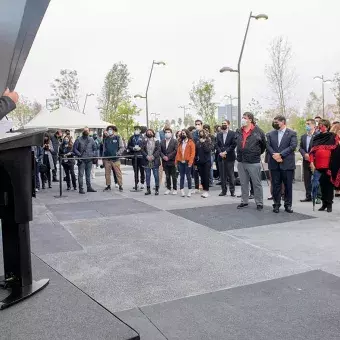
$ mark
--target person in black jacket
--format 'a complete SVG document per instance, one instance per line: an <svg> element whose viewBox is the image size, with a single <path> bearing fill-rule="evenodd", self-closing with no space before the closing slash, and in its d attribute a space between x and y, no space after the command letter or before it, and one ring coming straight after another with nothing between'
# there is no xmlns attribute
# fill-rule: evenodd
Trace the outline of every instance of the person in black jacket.
<svg viewBox="0 0 340 340"><path fill-rule="evenodd" d="M141 127L139 126L135 126L134 129L134 135L131 136L128 142L128 147L127 147L131 155L137 156L137 162L135 158L132 159L132 163L134 172L135 180L135 185L134 189L136 190L139 188L135 186L137 185L138 187L139 179L139 171L140 173L140 177L141 189L144 189L145 177L145 173L144 168L142 165L141 149L143 138L141 132Z"/></svg>
<svg viewBox="0 0 340 340"><path fill-rule="evenodd" d="M73 150L73 146L72 137L68 135L67 134L64 138L62 143L59 149L59 155L63 158L68 158L62 160L62 165L65 172L66 181L67 185L67 190L71 190L71 179L74 190L77 190L76 179L74 168L75 163Z"/></svg>
<svg viewBox="0 0 340 340"><path fill-rule="evenodd" d="M219 196L226 196L227 192L227 183L229 183L229 188L231 196L235 198L235 180L234 169L236 156L235 151L236 145L235 132L230 130L229 131L230 123L229 119L222 122L222 131L217 134L216 141L216 148L218 156L218 161L220 173L221 182L221 186L222 190Z"/></svg>
<svg viewBox="0 0 340 340"><path fill-rule="evenodd" d="M52 171L52 181L54 182L58 182L57 175L57 169L58 153L60 145L60 140L62 137L62 132L61 130L57 130L55 133L50 135L50 139L53 146L53 151L51 151L52 156L54 164L54 168Z"/></svg>
<svg viewBox="0 0 340 340"><path fill-rule="evenodd" d="M172 178L173 195L177 195L177 176L175 163L176 153L177 155L178 141L172 136L172 132L171 128L165 128L164 131L165 135L165 139L161 140L161 155L163 167L166 175L166 185L167 189L164 194L166 195L170 194L171 188L171 180Z"/></svg>
<svg viewBox="0 0 340 340"><path fill-rule="evenodd" d="M212 134L211 133L211 129L209 124L205 124L204 123L203 128L207 133L211 141L211 164L209 182L209 186L212 187L214 183L214 177L213 166L215 158L215 153L216 137Z"/></svg>
<svg viewBox="0 0 340 340"><path fill-rule="evenodd" d="M251 178L254 188L255 201L258 210L263 210L263 191L261 179L261 156L266 149L266 138L264 133L255 123L254 115L249 112L245 112L241 121L242 127L236 131L237 158L238 164L238 171L240 179L242 196L241 203L237 208L240 209L248 206L249 194L249 181Z"/></svg>
<svg viewBox="0 0 340 340"><path fill-rule="evenodd" d="M195 164L197 165L199 176L200 174L203 191L201 197L206 198L209 196L209 183L211 163L211 140L208 133L204 129L199 131L198 136L199 138L196 142L196 147Z"/></svg>

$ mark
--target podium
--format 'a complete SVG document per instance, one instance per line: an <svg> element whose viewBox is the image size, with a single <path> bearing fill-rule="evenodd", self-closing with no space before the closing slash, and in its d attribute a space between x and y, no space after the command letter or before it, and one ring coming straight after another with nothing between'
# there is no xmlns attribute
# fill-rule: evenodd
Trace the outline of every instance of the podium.
<svg viewBox="0 0 340 340"><path fill-rule="evenodd" d="M36 293L48 285L49 279L44 279L37 282L32 280L32 274L30 240L29 222L33 220L32 203L32 199L33 187L32 182L34 166L31 148L32 145L42 145L45 131L35 129L22 132L8 133L2 138L0 138L0 214L2 233L4 268L5 277L0 277L0 288L7 289L11 291L10 295L0 302L0 310L4 309L25 299Z"/></svg>

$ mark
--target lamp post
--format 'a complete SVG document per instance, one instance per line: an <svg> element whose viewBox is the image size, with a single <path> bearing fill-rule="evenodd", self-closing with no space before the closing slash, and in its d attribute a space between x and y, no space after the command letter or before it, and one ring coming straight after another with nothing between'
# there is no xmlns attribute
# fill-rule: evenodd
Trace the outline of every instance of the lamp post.
<svg viewBox="0 0 340 340"><path fill-rule="evenodd" d="M186 114L186 110L187 110L191 108L188 106L183 105L178 107L181 108L184 110L183 123L183 125L185 120Z"/></svg>
<svg viewBox="0 0 340 340"><path fill-rule="evenodd" d="M238 125L240 128L241 124L241 63L244 49L247 37L251 19L255 19L258 20L262 19L267 20L268 16L265 14L261 14L254 16L251 11L250 13L242 45L241 51L239 56L238 65L237 69L233 69L229 67L223 67L220 71L221 73L228 72L237 72L238 74Z"/></svg>
<svg viewBox="0 0 340 340"><path fill-rule="evenodd" d="M231 118L232 128L234 128L233 112L233 100L238 99L238 97L234 97L231 95L225 95L224 97L229 99L230 100L231 110Z"/></svg>
<svg viewBox="0 0 340 340"><path fill-rule="evenodd" d="M161 65L165 66L166 65L165 62L161 61L157 61L153 60L151 69L147 85L146 91L144 96L143 96L139 94L135 95L134 98L138 98L145 99L146 103L146 125L148 126L149 121L148 108L148 92L152 75L153 73L154 65Z"/></svg>
<svg viewBox="0 0 340 340"><path fill-rule="evenodd" d="M95 96L94 95L93 93L89 93L91 94L86 94L86 96L83 109L82 113L85 114L85 110L87 101L87 98L91 96Z"/></svg>
<svg viewBox="0 0 340 340"><path fill-rule="evenodd" d="M323 118L325 118L325 105L324 100L325 102L324 97L324 84L330 82L332 82L332 80L326 80L324 79L324 75L320 75L322 76L316 76L312 79L318 79L322 80L322 102L323 114Z"/></svg>

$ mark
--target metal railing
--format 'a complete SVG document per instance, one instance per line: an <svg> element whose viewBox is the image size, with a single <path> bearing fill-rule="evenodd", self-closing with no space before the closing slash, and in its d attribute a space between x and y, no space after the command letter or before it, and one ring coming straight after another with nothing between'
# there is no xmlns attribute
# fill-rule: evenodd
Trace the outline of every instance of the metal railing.
<svg viewBox="0 0 340 340"><path fill-rule="evenodd" d="M136 169L137 167L138 158L140 159L144 157L141 155L127 155L121 156L123 155L119 156L109 156L95 157L97 156L91 157L69 157L71 158L59 156L59 196L55 196L58 197L63 197L63 180L64 176L63 172L62 163L63 160L73 161L86 160L92 161L97 159L100 160L104 160L106 159L111 160L118 159L116 160L121 160L125 159L126 160L131 159L134 163ZM137 192L138 180L137 176L136 175L135 178L135 188Z"/></svg>

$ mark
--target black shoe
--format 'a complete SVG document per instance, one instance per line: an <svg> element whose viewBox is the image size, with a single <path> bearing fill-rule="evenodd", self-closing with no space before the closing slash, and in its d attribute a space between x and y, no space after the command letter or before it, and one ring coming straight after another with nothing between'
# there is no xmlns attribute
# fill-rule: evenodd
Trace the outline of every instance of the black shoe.
<svg viewBox="0 0 340 340"><path fill-rule="evenodd" d="M307 198L300 200L300 202L312 202L312 199L310 198Z"/></svg>
<svg viewBox="0 0 340 340"><path fill-rule="evenodd" d="M275 206L273 208L273 212L275 213L279 213L279 207Z"/></svg>
<svg viewBox="0 0 340 340"><path fill-rule="evenodd" d="M222 191L219 195L220 196L226 196L227 195L226 192Z"/></svg>
<svg viewBox="0 0 340 340"><path fill-rule="evenodd" d="M217 185L221 185L221 182L220 181L215 184Z"/></svg>
<svg viewBox="0 0 340 340"><path fill-rule="evenodd" d="M237 195L237 198L241 198L243 196L241 195Z"/></svg>
<svg viewBox="0 0 340 340"><path fill-rule="evenodd" d="M327 204L325 203L321 204L323 205L317 210L320 211L325 211L327 208Z"/></svg>
<svg viewBox="0 0 340 340"><path fill-rule="evenodd" d="M236 197L235 193L233 192L231 192L230 196L231 194L231 197Z"/></svg>
<svg viewBox="0 0 340 340"><path fill-rule="evenodd" d="M151 192L150 187L147 187L147 192L146 190L145 195L151 195Z"/></svg>
<svg viewBox="0 0 340 340"><path fill-rule="evenodd" d="M327 207L327 211L328 213L332 212L332 204L328 204Z"/></svg>
<svg viewBox="0 0 340 340"><path fill-rule="evenodd" d="M123 187L121 186L119 186L119 191L122 192L123 192Z"/></svg>
<svg viewBox="0 0 340 340"><path fill-rule="evenodd" d="M70 191L71 189L71 187L67 187L67 191Z"/></svg>
<svg viewBox="0 0 340 340"><path fill-rule="evenodd" d="M48 187L51 189L52 187L52 185L50 183Z"/></svg>
<svg viewBox="0 0 340 340"><path fill-rule="evenodd" d="M257 205L257 209L258 211L262 211L263 209L263 205Z"/></svg>
<svg viewBox="0 0 340 340"><path fill-rule="evenodd" d="M249 197L249 199L254 199L254 195L252 194L250 194Z"/></svg>
<svg viewBox="0 0 340 340"><path fill-rule="evenodd" d="M79 192L79 194L85 194L85 191L82 189L80 189Z"/></svg>
<svg viewBox="0 0 340 340"><path fill-rule="evenodd" d="M96 190L91 187L87 189L87 192L93 192L91 193L98 192Z"/></svg>
<svg viewBox="0 0 340 340"><path fill-rule="evenodd" d="M45 190L45 185L43 183L42 187L42 190Z"/></svg>
<svg viewBox="0 0 340 340"><path fill-rule="evenodd" d="M74 191L78 190L77 189L76 185L74 188Z"/></svg>
<svg viewBox="0 0 340 340"><path fill-rule="evenodd" d="M248 207L248 204L242 203L238 205L237 208L237 209L241 209L245 207Z"/></svg>
<svg viewBox="0 0 340 340"><path fill-rule="evenodd" d="M336 193L335 196L336 197L340 197L340 194Z"/></svg>
<svg viewBox="0 0 340 340"><path fill-rule="evenodd" d="M111 191L111 186L109 185L102 191Z"/></svg>
<svg viewBox="0 0 340 340"><path fill-rule="evenodd" d="M285 211L288 213L293 213L293 211L291 207L290 206L286 206L288 207L285 207Z"/></svg>

